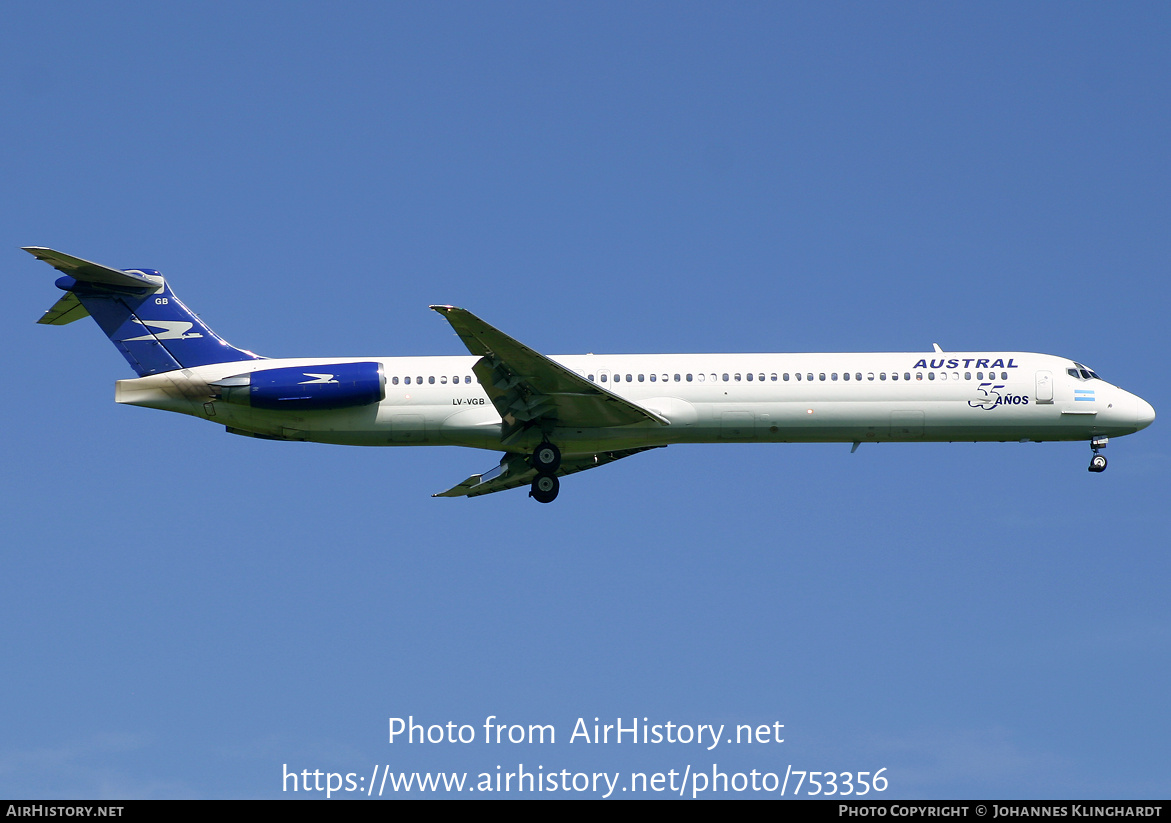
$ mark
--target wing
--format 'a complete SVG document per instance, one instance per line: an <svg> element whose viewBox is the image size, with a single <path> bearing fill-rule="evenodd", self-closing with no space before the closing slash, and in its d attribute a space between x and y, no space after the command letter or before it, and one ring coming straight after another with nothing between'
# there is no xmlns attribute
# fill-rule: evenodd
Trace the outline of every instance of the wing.
<svg viewBox="0 0 1171 823"><path fill-rule="evenodd" d="M530 484L537 474L524 455L505 453L501 459L500 464L489 472L473 475L461 483L432 497L474 497L514 488ZM556 474L562 476L605 465L628 456L662 446L640 448L600 453L583 457L574 457L563 460Z"/></svg>
<svg viewBox="0 0 1171 823"><path fill-rule="evenodd" d="M505 444L516 434L532 426L547 428L558 426L587 428L617 426L649 422L668 426L668 421L656 414L608 391L503 333L466 310L450 306L430 306L446 318L471 353L481 357L473 371L504 422L501 441Z"/></svg>

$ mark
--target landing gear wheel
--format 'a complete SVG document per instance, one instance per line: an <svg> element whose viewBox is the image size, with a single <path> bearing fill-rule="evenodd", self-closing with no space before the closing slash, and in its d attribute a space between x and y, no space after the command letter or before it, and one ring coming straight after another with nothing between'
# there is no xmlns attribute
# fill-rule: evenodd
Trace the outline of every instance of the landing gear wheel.
<svg viewBox="0 0 1171 823"><path fill-rule="evenodd" d="M557 446L548 442L542 442L534 451L530 461L531 465L539 472L544 474L553 475L559 467L561 462L561 454Z"/></svg>
<svg viewBox="0 0 1171 823"><path fill-rule="evenodd" d="M1092 458L1088 470L1091 472L1103 472L1107 466L1107 460L1102 454L1095 454Z"/></svg>
<svg viewBox="0 0 1171 823"><path fill-rule="evenodd" d="M532 497L541 503L549 503L556 499L559 491L559 481L555 476L546 474L539 474L532 483L530 493L530 497Z"/></svg>

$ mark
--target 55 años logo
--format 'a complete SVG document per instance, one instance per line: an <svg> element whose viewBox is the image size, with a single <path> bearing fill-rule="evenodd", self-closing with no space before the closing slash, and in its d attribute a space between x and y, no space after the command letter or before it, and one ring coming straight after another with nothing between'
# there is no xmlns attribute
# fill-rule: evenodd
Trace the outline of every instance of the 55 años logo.
<svg viewBox="0 0 1171 823"><path fill-rule="evenodd" d="M1008 393L1002 395L999 391L1005 388L1005 384L994 384L989 382L979 383L978 389L983 399L967 401L970 407L991 410L999 406L1010 405L1026 405L1030 402L1028 395L1019 395Z"/></svg>

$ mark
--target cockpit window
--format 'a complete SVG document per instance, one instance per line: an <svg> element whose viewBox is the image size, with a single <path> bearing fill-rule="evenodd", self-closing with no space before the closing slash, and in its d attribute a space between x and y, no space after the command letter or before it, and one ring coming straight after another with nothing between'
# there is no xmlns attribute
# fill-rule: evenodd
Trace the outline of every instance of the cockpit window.
<svg viewBox="0 0 1171 823"><path fill-rule="evenodd" d="M1085 380L1098 379L1103 379L1091 369L1075 361L1073 365L1076 367L1067 369L1067 373L1073 377Z"/></svg>

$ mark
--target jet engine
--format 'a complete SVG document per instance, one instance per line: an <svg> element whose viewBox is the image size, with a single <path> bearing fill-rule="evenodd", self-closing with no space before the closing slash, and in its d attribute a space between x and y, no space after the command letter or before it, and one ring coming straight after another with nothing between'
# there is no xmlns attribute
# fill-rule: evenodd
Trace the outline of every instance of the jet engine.
<svg viewBox="0 0 1171 823"><path fill-rule="evenodd" d="M385 398L385 380L381 362L357 362L265 369L222 379L209 384L219 393L217 400L269 410L326 410L361 406L379 402Z"/></svg>

